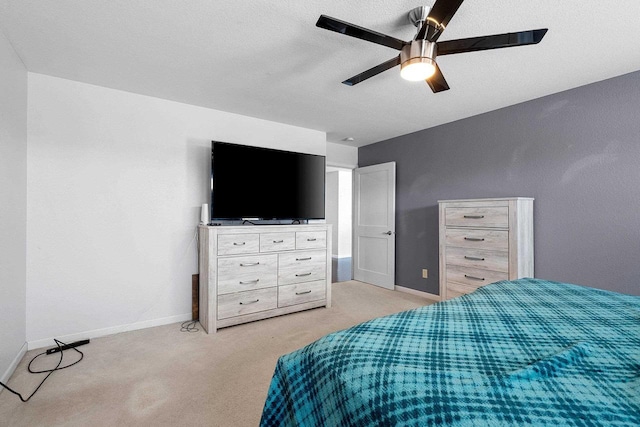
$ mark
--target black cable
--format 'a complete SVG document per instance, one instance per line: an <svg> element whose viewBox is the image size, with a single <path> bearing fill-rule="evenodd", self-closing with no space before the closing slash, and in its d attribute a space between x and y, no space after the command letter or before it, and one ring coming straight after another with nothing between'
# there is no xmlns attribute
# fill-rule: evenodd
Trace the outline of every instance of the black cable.
<svg viewBox="0 0 640 427"><path fill-rule="evenodd" d="M55 368L46 370L36 371L31 370L31 366L34 361L39 357L43 355L47 354L46 351L39 354L34 357L30 362L28 366L28 371L33 374L49 372L46 376L28 398L25 399L20 393L12 389L4 383L0 382L0 384L10 392L18 396L22 402L28 402L36 393L53 372L60 370L65 369L74 365L78 363L83 359L84 355L81 351L74 347L73 348L76 352L80 354L80 358L76 361L68 365L61 367L59 366L62 364L64 351L61 347L67 344L56 339L54 340L58 348L58 352L60 353L60 358Z"/></svg>
<svg viewBox="0 0 640 427"><path fill-rule="evenodd" d="M252 225L258 225L253 222L249 220L243 220L242 225L246 225L244 224L248 223Z"/></svg>
<svg viewBox="0 0 640 427"><path fill-rule="evenodd" d="M197 320L194 320L190 321L186 321L181 324L181 328L180 331L183 332L188 332L192 333L194 332L198 332L199 330L196 326L198 322Z"/></svg>

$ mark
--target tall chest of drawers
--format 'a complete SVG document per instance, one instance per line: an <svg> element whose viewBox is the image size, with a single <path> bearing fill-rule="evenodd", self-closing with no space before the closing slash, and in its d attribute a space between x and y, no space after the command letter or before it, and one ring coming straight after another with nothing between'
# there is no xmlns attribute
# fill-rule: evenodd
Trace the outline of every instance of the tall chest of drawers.
<svg viewBox="0 0 640 427"><path fill-rule="evenodd" d="M199 321L208 334L221 328L322 306L331 307L331 225L323 224L305 225L223 226L199 226Z"/></svg>
<svg viewBox="0 0 640 427"><path fill-rule="evenodd" d="M439 241L440 293L442 300L449 299L472 292L484 285L502 280L511 280L524 277L534 277L533 225L533 198L514 197L514 198L447 200L439 200Z"/></svg>

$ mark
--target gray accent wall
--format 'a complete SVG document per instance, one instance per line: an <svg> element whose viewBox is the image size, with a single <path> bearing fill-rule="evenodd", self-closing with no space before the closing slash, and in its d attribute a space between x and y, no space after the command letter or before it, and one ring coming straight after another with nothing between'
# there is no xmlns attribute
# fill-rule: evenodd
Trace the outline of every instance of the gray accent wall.
<svg viewBox="0 0 640 427"><path fill-rule="evenodd" d="M0 28L0 381L5 382L12 373L21 352L25 350L26 332L26 239L27 175L27 71Z"/></svg>
<svg viewBox="0 0 640 427"><path fill-rule="evenodd" d="M397 162L396 243L396 285L438 294L438 200L447 199L519 196L534 198L535 277L579 284L640 296L640 72L632 73L363 147L358 152L360 167L391 161ZM437 103L438 97L425 90L424 103ZM421 279L422 268L429 268L429 279Z"/></svg>

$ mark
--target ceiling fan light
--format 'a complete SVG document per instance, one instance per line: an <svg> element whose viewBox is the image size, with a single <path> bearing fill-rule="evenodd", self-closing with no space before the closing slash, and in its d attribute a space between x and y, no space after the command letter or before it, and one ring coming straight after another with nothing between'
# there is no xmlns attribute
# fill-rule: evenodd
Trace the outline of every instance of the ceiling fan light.
<svg viewBox="0 0 640 427"><path fill-rule="evenodd" d="M413 58L401 64L401 77L406 80L411 81L423 81L432 76L436 71L435 61L430 58L422 57L424 58Z"/></svg>

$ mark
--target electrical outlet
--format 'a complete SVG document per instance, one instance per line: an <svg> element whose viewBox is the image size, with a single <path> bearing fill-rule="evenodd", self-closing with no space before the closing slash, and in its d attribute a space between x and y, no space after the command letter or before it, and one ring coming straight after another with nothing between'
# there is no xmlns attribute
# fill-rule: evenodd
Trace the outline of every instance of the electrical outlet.
<svg viewBox="0 0 640 427"><path fill-rule="evenodd" d="M422 269L422 278L428 278L428 269Z"/></svg>

